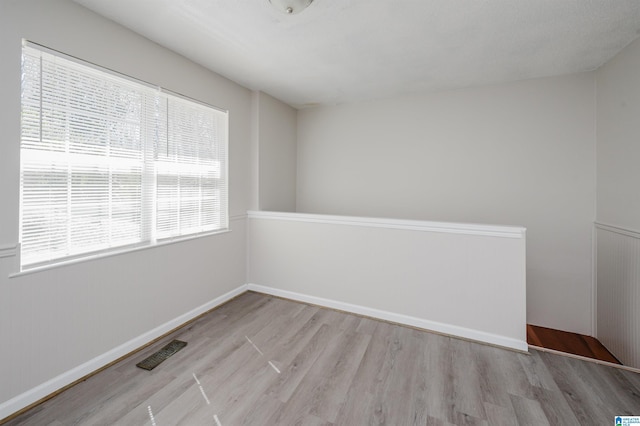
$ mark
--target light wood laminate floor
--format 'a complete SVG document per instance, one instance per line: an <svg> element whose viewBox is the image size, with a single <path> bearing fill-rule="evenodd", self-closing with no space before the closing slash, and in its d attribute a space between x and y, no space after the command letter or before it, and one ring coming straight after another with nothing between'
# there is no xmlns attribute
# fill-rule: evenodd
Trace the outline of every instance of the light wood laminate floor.
<svg viewBox="0 0 640 426"><path fill-rule="evenodd" d="M10 421L10 425L298 425L611 425L615 415L640 415L640 374L535 350L524 354L308 305L249 292L207 314L197 321ZM134 365L175 338L186 341L189 345L150 372L138 368Z"/></svg>

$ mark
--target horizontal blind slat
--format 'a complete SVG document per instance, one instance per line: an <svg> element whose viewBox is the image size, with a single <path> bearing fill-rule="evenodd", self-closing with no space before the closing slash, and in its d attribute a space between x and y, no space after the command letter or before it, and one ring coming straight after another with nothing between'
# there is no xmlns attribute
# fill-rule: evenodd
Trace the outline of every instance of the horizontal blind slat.
<svg viewBox="0 0 640 426"><path fill-rule="evenodd" d="M227 228L227 113L148 86L43 50L25 45L23 49L22 77L20 233L22 267L149 241L151 234L161 239ZM155 224L148 220L155 216Z"/></svg>

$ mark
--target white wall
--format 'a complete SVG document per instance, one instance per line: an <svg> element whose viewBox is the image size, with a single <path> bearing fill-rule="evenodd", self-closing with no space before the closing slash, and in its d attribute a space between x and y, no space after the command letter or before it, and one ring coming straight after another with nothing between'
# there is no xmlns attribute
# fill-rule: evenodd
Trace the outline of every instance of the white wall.
<svg viewBox="0 0 640 426"><path fill-rule="evenodd" d="M597 265L597 337L625 364L640 368L640 261L640 38L627 47L597 72L597 243L596 247Z"/></svg>
<svg viewBox="0 0 640 426"><path fill-rule="evenodd" d="M640 38L626 48L597 72L597 220L604 223L640 231Z"/></svg>
<svg viewBox="0 0 640 426"><path fill-rule="evenodd" d="M435 222L371 219L348 216L313 215L294 213L249 212L249 287L264 292L476 340L522 350L527 350L526 335L525 230L517 227L476 226Z"/></svg>
<svg viewBox="0 0 640 426"><path fill-rule="evenodd" d="M301 110L298 115L298 168L297 211L303 212L445 221L522 225L527 228L527 318L530 323L591 335L591 306L592 284L591 248L592 223L595 215L595 97L593 72L576 75L431 94L402 97L374 102Z"/></svg>
<svg viewBox="0 0 640 426"><path fill-rule="evenodd" d="M10 278L9 274L16 271L14 257L0 257L0 338L4 344L0 365L0 406L8 410L28 400L27 396L7 406L7 401L110 350L245 284L246 233L244 215L250 203L250 166L251 92L67 0L3 0L0 5L0 175L0 247L17 244L19 178L21 38L24 38L230 110L230 210L232 232Z"/></svg>
<svg viewBox="0 0 640 426"><path fill-rule="evenodd" d="M283 211L295 212L296 204L295 200L296 190L296 129L297 111L293 108L274 98L264 93L254 92L254 129L256 141L258 159L257 163L258 171L258 205L260 210Z"/></svg>

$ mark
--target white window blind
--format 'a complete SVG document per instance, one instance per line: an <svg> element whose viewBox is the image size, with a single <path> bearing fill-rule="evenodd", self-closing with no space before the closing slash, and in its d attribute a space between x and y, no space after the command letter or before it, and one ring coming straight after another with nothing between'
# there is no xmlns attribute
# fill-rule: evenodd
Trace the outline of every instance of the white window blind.
<svg viewBox="0 0 640 426"><path fill-rule="evenodd" d="M227 113L56 54L27 45L23 49L22 76L21 165L20 239L22 268L26 268L124 247L151 245L160 240L225 229L228 225L227 200Z"/></svg>
<svg viewBox="0 0 640 426"><path fill-rule="evenodd" d="M157 154L156 169L157 225L156 230L158 239L185 235L215 229L226 226L226 184L222 177L225 172L225 167L221 159L226 157L226 115L213 113L212 109L172 96L166 96L166 114L168 118L167 137L161 137Z"/></svg>

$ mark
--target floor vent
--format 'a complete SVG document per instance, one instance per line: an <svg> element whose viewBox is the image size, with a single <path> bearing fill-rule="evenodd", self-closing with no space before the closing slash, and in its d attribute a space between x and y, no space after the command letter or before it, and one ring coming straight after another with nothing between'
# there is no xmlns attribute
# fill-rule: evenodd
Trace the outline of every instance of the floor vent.
<svg viewBox="0 0 640 426"><path fill-rule="evenodd" d="M147 358L135 365L138 367L149 371L153 369L168 358L176 353L187 345L187 342L176 340L174 340Z"/></svg>

